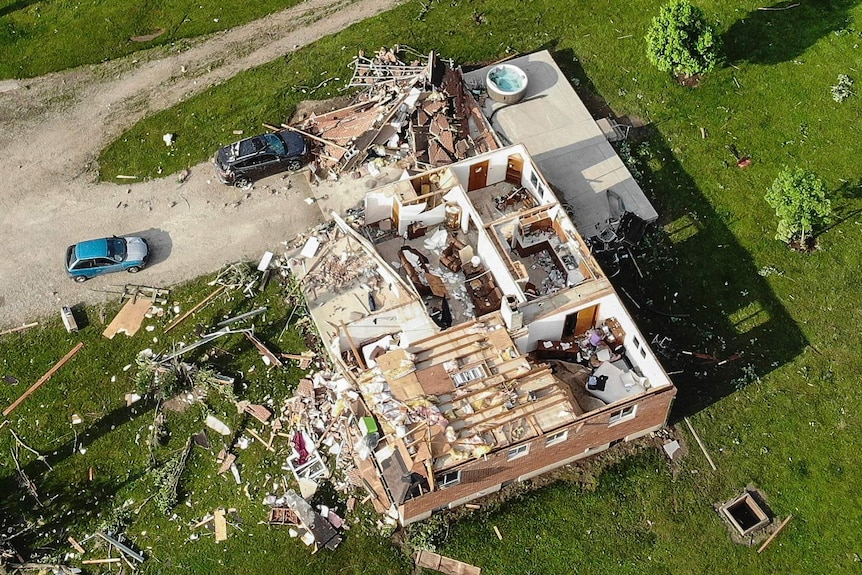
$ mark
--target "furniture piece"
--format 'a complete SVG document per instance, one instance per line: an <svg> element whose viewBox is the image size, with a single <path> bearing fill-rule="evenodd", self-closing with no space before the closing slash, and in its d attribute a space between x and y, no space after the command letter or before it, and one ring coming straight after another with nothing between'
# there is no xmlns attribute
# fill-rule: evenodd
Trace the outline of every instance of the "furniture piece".
<svg viewBox="0 0 862 575"><path fill-rule="evenodd" d="M587 383L587 391L595 397L609 404L641 394L646 391L645 383L647 382L646 378L642 378L633 371L625 371L610 362L604 362L591 374L596 377L606 376L607 379L603 390L595 389L590 389Z"/></svg>
<svg viewBox="0 0 862 575"><path fill-rule="evenodd" d="M453 272L460 272L462 267L462 261L459 254L466 246L462 241L456 238L452 237L446 247L442 252L439 260L441 265Z"/></svg>

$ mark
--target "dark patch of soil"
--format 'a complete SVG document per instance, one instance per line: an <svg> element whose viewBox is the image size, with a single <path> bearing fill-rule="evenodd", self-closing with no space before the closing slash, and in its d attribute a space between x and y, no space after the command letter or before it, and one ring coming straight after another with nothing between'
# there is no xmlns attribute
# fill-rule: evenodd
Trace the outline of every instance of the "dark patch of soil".
<svg viewBox="0 0 862 575"><path fill-rule="evenodd" d="M791 249L797 252L804 253L813 253L819 249L819 245L815 236L808 236L803 243L799 237L794 238L787 244Z"/></svg>
<svg viewBox="0 0 862 575"><path fill-rule="evenodd" d="M676 75L676 79L679 84L686 87L693 88L698 87L701 80L701 75L699 74L689 75L680 73Z"/></svg>

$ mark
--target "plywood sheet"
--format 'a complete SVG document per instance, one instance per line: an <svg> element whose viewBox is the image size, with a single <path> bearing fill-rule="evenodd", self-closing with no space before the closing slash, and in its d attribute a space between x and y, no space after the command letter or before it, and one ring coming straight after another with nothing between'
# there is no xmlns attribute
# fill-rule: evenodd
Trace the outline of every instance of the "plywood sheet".
<svg viewBox="0 0 862 575"><path fill-rule="evenodd" d="M146 314L152 305L152 302L148 299L130 299L123 307L106 328L103 332L103 336L109 339L113 339L116 334L122 331L129 336L133 336L139 329Z"/></svg>

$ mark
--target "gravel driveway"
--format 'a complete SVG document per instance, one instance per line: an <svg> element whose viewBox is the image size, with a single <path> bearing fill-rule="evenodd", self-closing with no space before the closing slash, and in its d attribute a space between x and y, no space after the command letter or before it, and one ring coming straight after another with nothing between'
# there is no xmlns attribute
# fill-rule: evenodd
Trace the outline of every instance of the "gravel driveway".
<svg viewBox="0 0 862 575"><path fill-rule="evenodd" d="M244 258L257 259L265 250L278 251L280 243L323 221L331 209L341 209L353 200L326 190L326 186L310 191L302 174L270 177L246 192L217 183L208 162L191 168L191 176L180 186L175 175L146 183L96 183L93 162L101 148L138 120L251 67L257 66L396 5L399 0L309 0L299 6L196 42L186 51L148 59L146 54L33 79L0 83L0 179L3 183L0 210L0 329L35 320L57 311L60 305L93 304L109 296L99 289L128 282L165 287L216 270L224 264ZM66 277L62 262L66 247L75 241L110 235L141 235L149 240L154 251L151 265L137 275L109 274L78 285ZM224 57L252 41L259 48L240 59ZM303 200L314 195L333 198L308 204Z"/></svg>

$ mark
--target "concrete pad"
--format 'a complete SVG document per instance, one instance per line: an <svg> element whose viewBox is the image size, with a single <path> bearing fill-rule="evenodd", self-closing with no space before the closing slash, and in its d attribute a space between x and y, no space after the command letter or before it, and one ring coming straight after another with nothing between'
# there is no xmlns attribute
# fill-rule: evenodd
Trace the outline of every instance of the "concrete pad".
<svg viewBox="0 0 862 575"><path fill-rule="evenodd" d="M561 199L573 208L575 224L586 237L605 226L609 218L618 218L624 210L633 212L646 221L653 221L659 216L547 50L506 61L524 70L528 77L528 85L524 100L517 104L505 105L487 98L483 112L505 143L524 143L548 181L556 188ZM465 83L474 86L484 85L488 67L465 74Z"/></svg>

